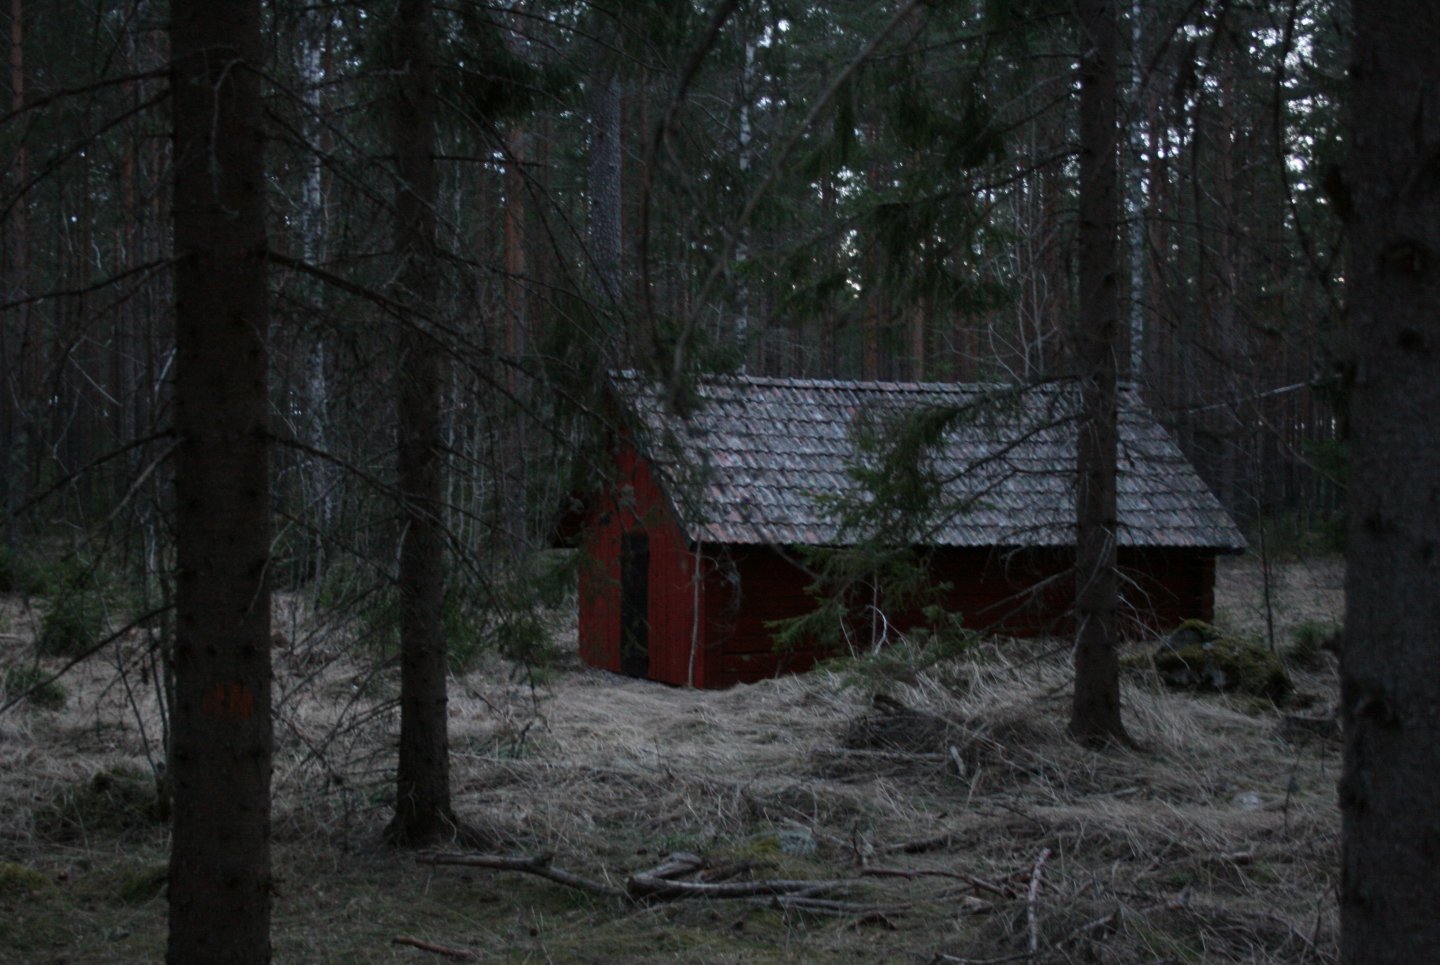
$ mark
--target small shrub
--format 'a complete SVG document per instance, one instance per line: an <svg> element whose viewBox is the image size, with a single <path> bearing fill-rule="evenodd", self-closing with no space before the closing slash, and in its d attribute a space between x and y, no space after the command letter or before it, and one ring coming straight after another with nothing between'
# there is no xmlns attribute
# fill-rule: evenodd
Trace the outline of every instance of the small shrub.
<svg viewBox="0 0 1440 965"><path fill-rule="evenodd" d="M1338 655L1340 645L1341 629L1337 624L1317 621L1305 621L1292 630L1292 642L1285 652L1285 659L1293 665L1306 669L1321 669L1327 664L1326 652Z"/></svg>
<svg viewBox="0 0 1440 965"><path fill-rule="evenodd" d="M11 593L18 592L19 586L19 576L18 572L19 562L14 554L7 549L0 547L0 593Z"/></svg>
<svg viewBox="0 0 1440 965"><path fill-rule="evenodd" d="M47 581L44 569L22 554L13 552L5 548L0 548L0 593L19 593L27 595L43 595L47 589Z"/></svg>
<svg viewBox="0 0 1440 965"><path fill-rule="evenodd" d="M470 668L478 658L485 645L485 621L483 615L477 612L474 601L457 587L451 586L446 590L443 617L443 630L446 641L447 662L451 673L460 673Z"/></svg>
<svg viewBox="0 0 1440 965"><path fill-rule="evenodd" d="M48 804L37 810L35 817L37 831L48 840L57 841L81 840L95 833L121 834L147 830L160 824L162 815L155 780L133 768L117 767L97 773L88 780L61 788Z"/></svg>
<svg viewBox="0 0 1440 965"><path fill-rule="evenodd" d="M25 666L6 669L4 676L4 690L7 699L24 693L28 702L40 708L48 710L58 710L64 706L67 696L65 689L56 681L47 680L48 674L39 667Z"/></svg>
<svg viewBox="0 0 1440 965"><path fill-rule="evenodd" d="M1252 551L1259 552L1263 542L1266 551L1272 559L1295 560L1344 552L1345 544L1345 520L1341 515L1320 516L1309 518L1293 512L1265 517L1253 525L1248 537Z"/></svg>
<svg viewBox="0 0 1440 965"><path fill-rule="evenodd" d="M843 656L828 662L830 667L839 671L852 683L873 688L877 682L915 683L921 676L957 659L969 655L981 635L964 627L961 616L937 606L924 608L926 623L902 635L893 643L874 652L851 656Z"/></svg>
<svg viewBox="0 0 1440 965"><path fill-rule="evenodd" d="M571 664L573 656L569 648L558 645L554 629L543 616L534 612L523 612L508 619L496 629L500 655L529 673L532 681L538 683L544 682L555 672Z"/></svg>
<svg viewBox="0 0 1440 965"><path fill-rule="evenodd" d="M105 624L103 604L97 593L79 591L58 598L50 606L43 618L36 644L38 652L46 656L76 657L89 652L101 638Z"/></svg>

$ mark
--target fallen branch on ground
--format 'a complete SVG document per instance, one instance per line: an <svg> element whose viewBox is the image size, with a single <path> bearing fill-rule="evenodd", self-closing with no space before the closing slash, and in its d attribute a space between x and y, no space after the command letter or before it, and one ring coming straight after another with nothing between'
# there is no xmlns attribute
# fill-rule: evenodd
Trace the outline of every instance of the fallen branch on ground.
<svg viewBox="0 0 1440 965"><path fill-rule="evenodd" d="M410 936L403 935L394 937L392 944L412 947L458 961L480 961L480 956L476 953L469 950L444 946Z"/></svg>
<svg viewBox="0 0 1440 965"><path fill-rule="evenodd" d="M1002 883L998 883L970 874L961 874L961 878L974 887L991 893L1006 899L1012 899L1018 896L1013 890Z"/></svg>
<svg viewBox="0 0 1440 965"><path fill-rule="evenodd" d="M886 853L902 853L911 854L944 849L949 847L956 841L955 836L948 832L933 836L899 843L890 846L885 849Z"/></svg>
<svg viewBox="0 0 1440 965"><path fill-rule="evenodd" d="M1027 893L1027 917L1029 936L1029 953L1032 958L1039 954L1040 934L1037 907L1037 902L1040 883L1044 865L1051 853L1051 849L1046 847L1039 854L1033 868Z"/></svg>
<svg viewBox="0 0 1440 965"><path fill-rule="evenodd" d="M472 854L426 854L420 859L427 864L477 867L533 874L564 885L607 897L626 898L631 900L700 898L727 899L772 896L811 897L843 889L854 883L842 880L811 880L767 879L748 881L702 882L675 880L676 876L693 873L704 867L704 860L692 854L674 853L653 869L631 875L624 890L554 867L552 853L536 856L511 856Z"/></svg>
<svg viewBox="0 0 1440 965"><path fill-rule="evenodd" d="M607 897L624 898L625 893L614 887L552 866L553 854L546 853L541 855L516 857L495 855L462 854L458 855L434 854L422 856L421 860L427 864L479 867L505 871L513 871L537 875L564 885Z"/></svg>
<svg viewBox="0 0 1440 965"><path fill-rule="evenodd" d="M714 899L741 898L758 896L813 895L847 888L852 882L842 880L822 881L781 879L717 882L688 882L661 878L649 873L638 873L627 879L626 892L631 898L710 898Z"/></svg>
<svg viewBox="0 0 1440 965"><path fill-rule="evenodd" d="M893 877L911 879L922 877L943 877L969 881L969 876L962 873L952 872L940 869L904 869L873 866L867 866L860 871L861 876L881 877Z"/></svg>
<svg viewBox="0 0 1440 965"><path fill-rule="evenodd" d="M685 852L674 852L667 856L659 865L642 874L651 877L661 879L671 879L681 877L704 869L707 865L705 859L697 855Z"/></svg>
<svg viewBox="0 0 1440 965"><path fill-rule="evenodd" d="M1086 922L1074 929L1055 943L1053 947L1060 948L1090 934L1099 929L1113 930L1119 924L1122 914L1122 907L1118 906L1108 913Z"/></svg>

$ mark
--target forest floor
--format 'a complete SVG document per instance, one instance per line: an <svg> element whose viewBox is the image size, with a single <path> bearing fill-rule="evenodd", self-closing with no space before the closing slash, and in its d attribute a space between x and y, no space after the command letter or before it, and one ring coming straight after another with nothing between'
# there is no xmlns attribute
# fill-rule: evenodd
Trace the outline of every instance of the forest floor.
<svg viewBox="0 0 1440 965"><path fill-rule="evenodd" d="M394 941L406 937L486 962L1320 962L1335 960L1339 745L1331 733L1295 725L1334 709L1334 659L1322 652L1289 669L1302 698L1284 708L1247 696L1171 693L1141 664L1126 671L1123 700L1136 750L1084 751L1065 738L1069 683L1064 644L991 640L962 658L926 668L866 663L717 692L691 692L566 665L529 678L495 662L452 681L452 781L457 812L506 856L553 855L553 866L617 887L677 851L703 857L710 880L806 879L836 883L815 902L753 897L636 901L587 893L531 874L435 865L382 845L396 728L390 671L375 675L347 653L343 625L322 633L298 600L277 603L274 948L276 962L435 962L462 960ZM161 729L141 640L125 640L66 675L62 709L22 704L0 715L0 961L46 963L149 962L164 955L166 831L154 817L149 761ZM1285 653L1301 628L1340 621L1342 563L1325 558L1276 566L1272 604L1277 646ZM1259 568L1252 558L1221 560L1216 623L1263 640L1267 626ZM31 665L38 601L7 597L0 612L0 670Z"/></svg>

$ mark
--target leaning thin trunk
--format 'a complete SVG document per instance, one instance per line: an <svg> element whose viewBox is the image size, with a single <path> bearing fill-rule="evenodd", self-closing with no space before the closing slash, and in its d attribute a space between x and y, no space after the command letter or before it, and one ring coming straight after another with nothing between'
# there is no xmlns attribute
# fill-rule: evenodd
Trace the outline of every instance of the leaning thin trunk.
<svg viewBox="0 0 1440 965"><path fill-rule="evenodd" d="M250 963L269 961L269 805L272 738L270 696L269 491L264 194L259 0L218 4L196 0L173 0L171 35L173 59L175 314L176 341L174 397L177 450L175 472L177 555L172 777L174 820L169 880L169 962Z"/></svg>

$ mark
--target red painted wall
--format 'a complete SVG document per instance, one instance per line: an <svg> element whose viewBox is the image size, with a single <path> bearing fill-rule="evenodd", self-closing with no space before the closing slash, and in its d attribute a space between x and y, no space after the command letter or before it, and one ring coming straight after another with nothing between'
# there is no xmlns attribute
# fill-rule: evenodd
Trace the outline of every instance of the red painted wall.
<svg viewBox="0 0 1440 965"><path fill-rule="evenodd" d="M690 658L692 638L698 647L693 679L696 686L716 686L699 651L704 642L702 625L694 621L697 588L703 605L705 585L697 587L693 579L694 556L647 464L629 444L621 444L616 460L618 474L614 484L591 510L582 547L579 588L579 633L581 657L588 665L620 672L620 555L622 534L645 531L649 538L648 594L649 678L678 685L690 682Z"/></svg>
<svg viewBox="0 0 1440 965"><path fill-rule="evenodd" d="M721 687L807 669L825 654L810 650L776 651L770 623L805 613L815 602L805 591L811 578L782 552L765 547L734 547L709 550L723 579L712 580L705 595L707 638L719 657L718 675L710 676ZM1074 599L1068 553L1057 551L1006 552L980 549L939 549L930 564L936 580L954 584L944 604L962 615L967 626L1021 636L1070 633L1073 627L1068 614ZM1213 557L1186 550L1121 550L1120 559L1128 635L1137 635L1171 628L1188 618L1212 618ZM918 613L887 614L895 631L904 632L919 623Z"/></svg>
<svg viewBox="0 0 1440 965"><path fill-rule="evenodd" d="M620 546L623 533L645 531L649 538L649 678L672 684L723 687L808 669L821 655L812 650L776 652L769 623L807 612L815 603L805 591L811 579L789 556L771 547L700 547L701 585L694 582L697 551L690 547L650 469L628 443L617 452L617 481L591 510L582 549L579 632L581 657L591 666L620 671ZM968 626L1019 635L1071 632L1068 614L1074 595L1068 552L1052 550L1012 552L982 549L939 549L930 564L937 580L955 584L945 604L963 615ZM1213 618L1214 556L1193 550L1121 549L1122 592L1130 635L1167 629L1190 617ZM901 632L917 623L915 614L891 615ZM703 619L695 621L697 603Z"/></svg>

